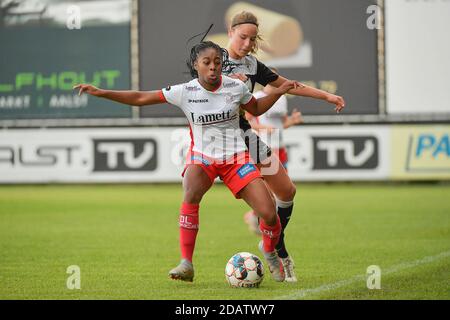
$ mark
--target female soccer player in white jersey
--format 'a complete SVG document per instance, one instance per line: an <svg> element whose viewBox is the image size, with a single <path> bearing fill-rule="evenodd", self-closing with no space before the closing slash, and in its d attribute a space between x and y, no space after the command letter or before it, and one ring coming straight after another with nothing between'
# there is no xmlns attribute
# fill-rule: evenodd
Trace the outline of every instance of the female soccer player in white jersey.
<svg viewBox="0 0 450 320"><path fill-rule="evenodd" d="M281 225L269 191L262 179L259 171L250 158L243 137L239 131L239 112L241 108L257 116L268 110L280 96L297 86L296 82L290 81L285 83L272 94L264 98L256 100L243 82L222 75L222 64L224 55L227 56L227 52L213 42L202 42L191 49L191 55L188 65L194 80L157 91L120 91L104 90L85 84L76 85L80 95L84 92L95 96L104 98L128 105L141 106L168 102L181 108L190 124L192 142L183 176L184 198L180 213L180 243L182 258L181 263L169 272L170 278L193 282L194 272L192 258L199 225L199 203L201 199L192 191L193 185L202 184L204 193L212 186L216 177L220 177L235 196L244 199L260 217L263 242L263 252L273 278L277 281L284 281L284 270L275 249L281 230Z"/></svg>

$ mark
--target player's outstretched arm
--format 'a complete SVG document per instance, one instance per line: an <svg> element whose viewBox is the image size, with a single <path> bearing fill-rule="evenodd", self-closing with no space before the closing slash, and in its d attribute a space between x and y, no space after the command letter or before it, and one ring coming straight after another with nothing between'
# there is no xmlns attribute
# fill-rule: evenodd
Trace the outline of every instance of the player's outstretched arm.
<svg viewBox="0 0 450 320"><path fill-rule="evenodd" d="M162 103L165 102L161 95L161 91L138 91L126 90L122 91L108 90L101 89L91 85L87 84L80 84L76 86L75 85L74 89L79 89L79 95L86 93L95 96L115 101L124 104L132 106L142 106Z"/></svg>
<svg viewBox="0 0 450 320"><path fill-rule="evenodd" d="M241 107L247 111L254 116L259 116L263 114L272 107L279 98L290 90L294 89L298 86L298 82L289 80L284 82L279 86L275 89L269 94L262 98L256 100L252 99L253 100L249 103Z"/></svg>
<svg viewBox="0 0 450 320"><path fill-rule="evenodd" d="M317 89L303 84L301 84L294 89L290 90L289 93L290 94L308 97L324 100L330 103L335 105L335 111L338 113L342 111L345 107L345 103L344 99L340 96L335 95L322 90ZM278 79L270 83L271 86L277 87L281 86L284 82L289 80L279 75Z"/></svg>

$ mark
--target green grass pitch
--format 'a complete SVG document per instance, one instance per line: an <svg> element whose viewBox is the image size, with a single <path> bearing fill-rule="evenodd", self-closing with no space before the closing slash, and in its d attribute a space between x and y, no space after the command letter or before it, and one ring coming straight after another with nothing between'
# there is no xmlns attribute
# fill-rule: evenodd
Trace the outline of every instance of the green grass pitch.
<svg viewBox="0 0 450 320"><path fill-rule="evenodd" d="M179 262L178 229L177 222L182 192L181 185L102 185L0 186L0 299L284 299L450 299L450 184L357 184L298 184L294 213L286 233L288 248L295 261L299 282L295 284L273 282L266 268L266 277L258 289L234 289L227 286L224 276L225 263L235 252L246 251L260 255L257 248L258 238L249 232L242 219L247 207L243 201L236 201L223 185L215 185L205 197L200 208L200 227L194 260L196 274L193 284L170 280L166 273ZM381 269L381 290L369 290L366 285L366 270L369 265L378 265ZM81 290L69 290L65 284L69 275L65 271L72 264L81 268Z"/></svg>

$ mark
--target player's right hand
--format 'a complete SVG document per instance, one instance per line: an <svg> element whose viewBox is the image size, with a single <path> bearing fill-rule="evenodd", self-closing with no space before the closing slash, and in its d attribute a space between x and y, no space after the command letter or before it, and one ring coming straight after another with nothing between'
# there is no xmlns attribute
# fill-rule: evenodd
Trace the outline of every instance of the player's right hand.
<svg viewBox="0 0 450 320"><path fill-rule="evenodd" d="M73 89L79 89L78 95L81 96L82 93L84 92L91 95L95 96L99 96L101 92L101 90L96 87L92 85L86 84L79 84L75 86L74 85Z"/></svg>

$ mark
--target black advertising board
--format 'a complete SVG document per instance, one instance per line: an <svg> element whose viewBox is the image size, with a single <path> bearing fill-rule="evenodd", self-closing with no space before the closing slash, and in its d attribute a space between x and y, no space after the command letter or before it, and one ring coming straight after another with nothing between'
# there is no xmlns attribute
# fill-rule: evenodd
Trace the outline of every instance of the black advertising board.
<svg viewBox="0 0 450 320"><path fill-rule="evenodd" d="M104 118L127 117L131 116L131 109L109 101L84 95L79 97L72 88L77 83L89 83L107 89L126 89L130 87L130 0L114 0L89 2L83 1L58 1L46 0L35 2L26 0L8 10L4 8L0 17L0 40L1 46L0 71L0 119L47 119L70 118Z"/></svg>
<svg viewBox="0 0 450 320"><path fill-rule="evenodd" d="M372 18L368 10L376 2L365 0L292 0L276 1L264 0L239 2L222 0L211 1L207 0L188 1L176 0L139 1L140 89L145 90L158 89L190 80L185 63L191 46L200 40L199 37L188 43L188 39L194 35L207 30L211 23L215 23L207 38L226 47L227 42L226 29L226 19L235 12L243 10L253 11L259 15L260 28L265 44L270 47L270 42L277 42L281 31L284 39L273 51L280 51L270 54L260 51L260 59L268 65L277 67L281 75L344 97L347 103L345 114L378 114L377 30L367 27ZM306 115L330 115L334 113L333 107L324 102L308 98L289 96L289 109L297 107ZM183 116L182 112L175 107L163 105L142 108L141 116L150 117Z"/></svg>

